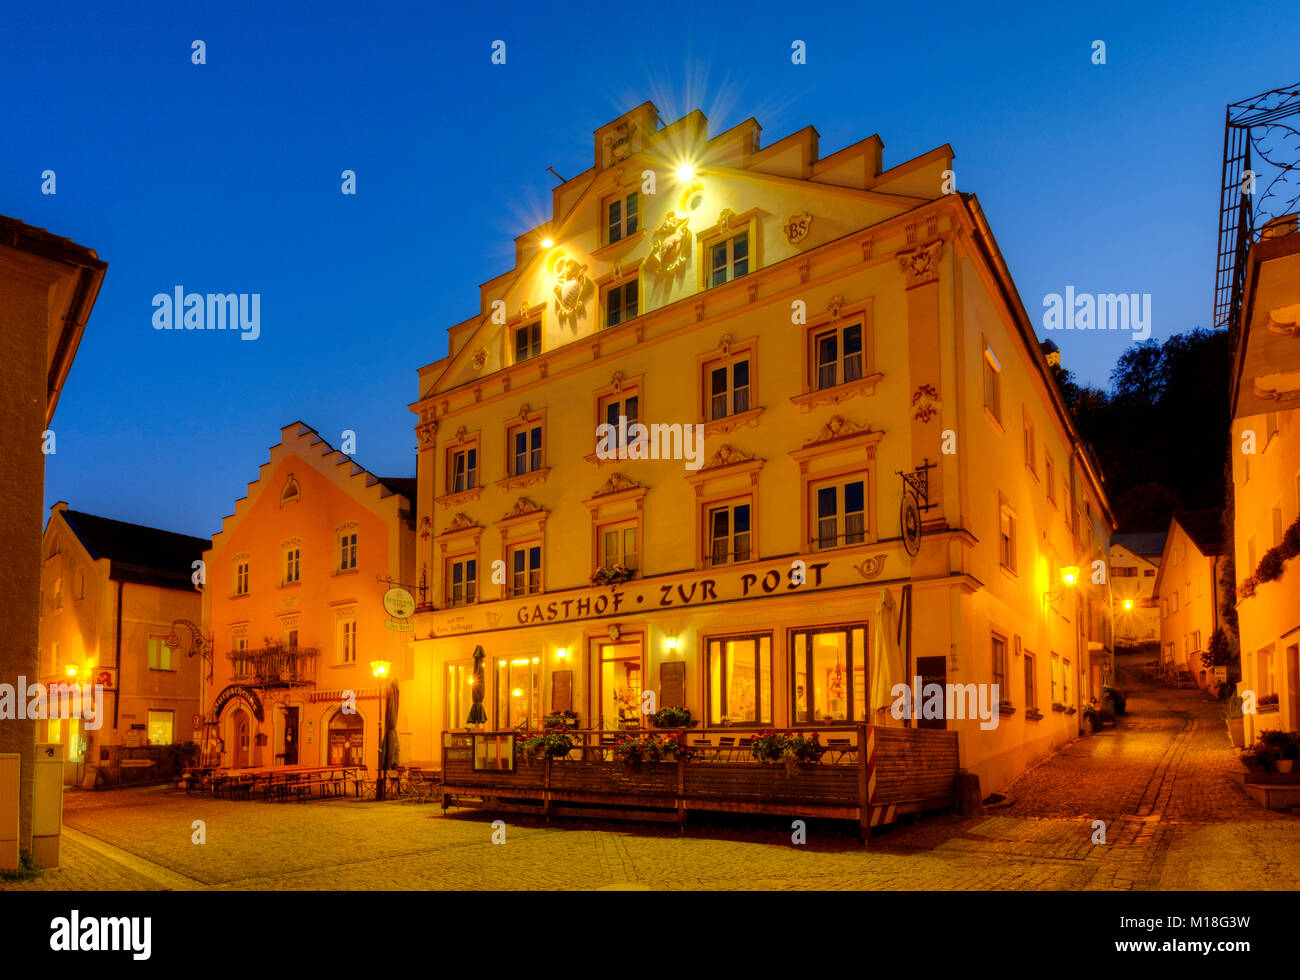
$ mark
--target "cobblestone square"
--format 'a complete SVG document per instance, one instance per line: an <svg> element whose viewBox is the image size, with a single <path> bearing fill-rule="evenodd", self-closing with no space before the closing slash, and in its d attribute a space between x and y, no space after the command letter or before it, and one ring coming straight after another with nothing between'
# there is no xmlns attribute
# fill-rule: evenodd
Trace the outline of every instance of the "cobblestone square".
<svg viewBox="0 0 1300 980"><path fill-rule="evenodd" d="M1129 711L1114 728L1077 740L1024 773L1005 792L1006 802L973 819L940 814L878 835L864 849L846 826L812 822L804 846L791 844L788 823L774 819L757 825L693 819L686 833L651 825L558 821L552 825L491 811L442 811L436 805L347 800L279 804L191 797L165 786L66 796L62 868L9 889L102 890L600 889L703 890L795 889L1016 890L1300 889L1300 821L1295 813L1265 811L1249 799L1231 774L1241 767L1226 738L1220 707L1198 691L1163 689L1128 674ZM492 819L506 820L506 844L492 844ZM1094 820L1106 821L1107 844L1091 843ZM192 844L195 820L205 822L206 844Z"/></svg>

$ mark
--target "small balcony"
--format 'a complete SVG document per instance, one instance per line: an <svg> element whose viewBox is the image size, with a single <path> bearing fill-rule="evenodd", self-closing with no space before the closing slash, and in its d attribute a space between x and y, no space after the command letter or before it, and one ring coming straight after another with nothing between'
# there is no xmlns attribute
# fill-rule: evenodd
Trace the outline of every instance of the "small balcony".
<svg viewBox="0 0 1300 980"><path fill-rule="evenodd" d="M231 682L255 688L279 688L314 685L316 681L316 664L320 654L319 649L278 645L264 648L238 651L227 654L231 664Z"/></svg>

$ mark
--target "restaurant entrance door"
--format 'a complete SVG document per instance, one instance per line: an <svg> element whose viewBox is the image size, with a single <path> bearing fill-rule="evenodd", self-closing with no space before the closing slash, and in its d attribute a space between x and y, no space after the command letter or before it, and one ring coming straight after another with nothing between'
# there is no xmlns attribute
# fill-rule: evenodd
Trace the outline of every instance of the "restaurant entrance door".
<svg viewBox="0 0 1300 980"><path fill-rule="evenodd" d="M930 656L926 657L918 657L916 661L916 673L921 676L921 692L928 690L928 685L933 684L939 685L942 691L946 692L946 657L940 656ZM946 720L941 716L937 718L926 718L919 715L914 721L915 727L925 729L947 729Z"/></svg>
<svg viewBox="0 0 1300 980"><path fill-rule="evenodd" d="M298 726L299 708L295 707L284 708L283 749L283 763L287 766L298 765Z"/></svg>
<svg viewBox="0 0 1300 980"><path fill-rule="evenodd" d="M358 714L349 714L339 710L334 713L329 722L328 735L329 765L363 765L364 733L363 722Z"/></svg>
<svg viewBox="0 0 1300 980"><path fill-rule="evenodd" d="M641 703L643 689L643 647L640 638L636 637L618 642L598 642L591 661L592 676L588 688L594 700L591 716L598 727L607 730L625 729L643 726Z"/></svg>
<svg viewBox="0 0 1300 980"><path fill-rule="evenodd" d="M250 729L249 716L241 709L237 709L232 716L232 768L240 769L248 767L249 762Z"/></svg>

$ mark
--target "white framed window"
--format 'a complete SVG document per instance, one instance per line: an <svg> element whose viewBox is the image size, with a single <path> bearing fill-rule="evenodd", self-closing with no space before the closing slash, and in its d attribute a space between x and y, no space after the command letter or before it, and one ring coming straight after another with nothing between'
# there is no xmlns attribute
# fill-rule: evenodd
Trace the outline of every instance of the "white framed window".
<svg viewBox="0 0 1300 980"><path fill-rule="evenodd" d="M624 196L618 196L606 204L606 244L613 244L638 231L638 195L635 191Z"/></svg>
<svg viewBox="0 0 1300 980"><path fill-rule="evenodd" d="M1015 572L1017 568L1016 558L1017 546L1016 523L1016 516L1012 508L1004 501L1000 506L999 513L999 555L1000 565L1010 571Z"/></svg>
<svg viewBox="0 0 1300 980"><path fill-rule="evenodd" d="M249 577L250 561L246 558L236 558L232 565L233 581L233 595L238 596L247 595L249 591Z"/></svg>
<svg viewBox="0 0 1300 980"><path fill-rule="evenodd" d="M477 599L477 561L475 557L464 556L448 560L446 575L446 602L448 606L455 606L475 603Z"/></svg>
<svg viewBox="0 0 1300 980"><path fill-rule="evenodd" d="M282 584L287 585L296 583L301 580L301 548L297 543L283 547L283 560L282 564L283 572Z"/></svg>
<svg viewBox="0 0 1300 980"><path fill-rule="evenodd" d="M541 321L536 321L514 329L514 362L518 363L539 356L542 350L541 337Z"/></svg>
<svg viewBox="0 0 1300 980"><path fill-rule="evenodd" d="M812 544L818 550L862 543L866 540L867 528L866 502L867 498L867 479L865 475L826 483L812 484L813 525L815 529Z"/></svg>
<svg viewBox="0 0 1300 980"><path fill-rule="evenodd" d="M815 331L811 335L811 360L813 367L812 386L816 391L859 380L864 376L865 357L864 340L864 323L858 322Z"/></svg>
<svg viewBox="0 0 1300 980"><path fill-rule="evenodd" d="M610 568L620 565L634 572L638 569L638 554L639 521L632 521L602 526L597 529L597 565L602 568Z"/></svg>
<svg viewBox="0 0 1300 980"><path fill-rule="evenodd" d="M1000 425L1002 421L1001 400L1001 365L991 348L986 345L983 356L984 398L984 405L991 415Z"/></svg>
<svg viewBox="0 0 1300 980"><path fill-rule="evenodd" d="M340 572L356 570L358 557L358 532L353 528L345 528L338 535L339 555L339 564L338 568Z"/></svg>
<svg viewBox="0 0 1300 980"><path fill-rule="evenodd" d="M716 566L748 561L751 556L751 501L747 499L708 506L706 511L705 532L706 564Z"/></svg>
<svg viewBox="0 0 1300 980"><path fill-rule="evenodd" d="M1037 473L1036 446L1034 424L1026 409L1023 415L1025 464L1031 473Z"/></svg>
<svg viewBox="0 0 1300 980"><path fill-rule="evenodd" d="M340 665L356 664L357 646L357 625L355 617L344 617L339 619L336 637L336 663Z"/></svg>
<svg viewBox="0 0 1300 980"><path fill-rule="evenodd" d="M718 286L747 274L749 270L749 233L745 232L708 246L709 274L708 284L710 288Z"/></svg>
<svg viewBox="0 0 1300 980"><path fill-rule="evenodd" d="M542 590L542 549L540 543L529 543L510 547L509 552L508 572L510 576L509 593L511 597L539 594Z"/></svg>
<svg viewBox="0 0 1300 980"><path fill-rule="evenodd" d="M510 456L510 475L514 476L536 471L542 469L542 441L543 431L540 423L512 427L509 434L511 451Z"/></svg>
<svg viewBox="0 0 1300 980"><path fill-rule="evenodd" d="M172 649L165 642L165 636L157 635L150 635L147 642L148 666L150 670L159 671L173 671L177 669L174 662Z"/></svg>
<svg viewBox="0 0 1300 980"><path fill-rule="evenodd" d="M608 287L605 291L605 322L607 327L612 327L637 317L639 312L638 280L635 276L620 283Z"/></svg>
<svg viewBox="0 0 1300 980"><path fill-rule="evenodd" d="M448 493L456 493L468 490L478 486L477 477L477 446L470 446L463 449L452 450L449 454Z"/></svg>

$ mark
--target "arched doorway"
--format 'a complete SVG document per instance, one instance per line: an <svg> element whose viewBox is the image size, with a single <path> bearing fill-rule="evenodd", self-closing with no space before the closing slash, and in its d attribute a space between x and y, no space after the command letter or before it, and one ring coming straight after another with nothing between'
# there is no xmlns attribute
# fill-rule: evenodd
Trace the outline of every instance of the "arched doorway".
<svg viewBox="0 0 1300 980"><path fill-rule="evenodd" d="M237 709L231 714L230 731L231 761L231 768L241 769L249 766L251 734L251 727L249 715L242 709Z"/></svg>
<svg viewBox="0 0 1300 980"><path fill-rule="evenodd" d="M339 709L329 719L327 737L328 756L327 765L362 765L364 761L364 724L360 715L356 713L346 713Z"/></svg>

